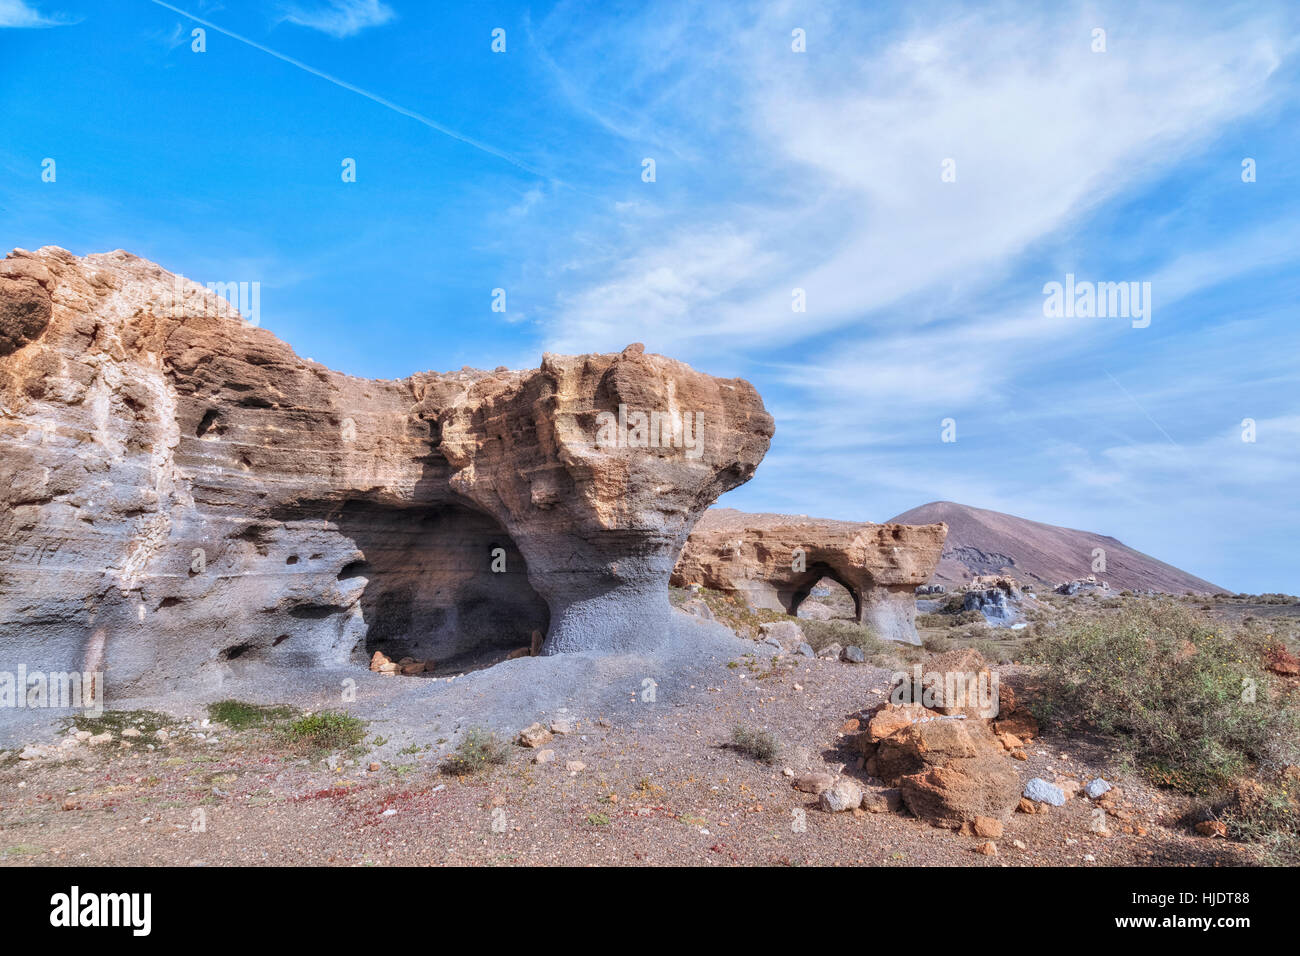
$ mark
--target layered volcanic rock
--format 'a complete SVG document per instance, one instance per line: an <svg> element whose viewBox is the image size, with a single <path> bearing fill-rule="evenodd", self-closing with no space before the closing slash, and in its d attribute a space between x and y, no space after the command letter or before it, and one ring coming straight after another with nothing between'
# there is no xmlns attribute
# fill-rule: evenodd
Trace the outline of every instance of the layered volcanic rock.
<svg viewBox="0 0 1300 956"><path fill-rule="evenodd" d="M818 580L828 576L847 589L854 599L857 621L870 625L885 639L919 644L915 626L915 587L929 579L939 560L946 532L946 525L881 525L772 514L752 514L717 508L709 510L694 528L673 573L672 583L683 588L694 583L740 596L752 607L780 610L793 616Z"/></svg>
<svg viewBox="0 0 1300 956"><path fill-rule="evenodd" d="M548 634L543 651L628 648L667 635L671 622L666 579L694 521L720 493L749 479L765 452L774 427L753 387L741 380L718 380L633 346L620 355L546 356L539 370L421 373L395 382L355 379L299 357L273 334L247 324L220 296L123 251L81 258L48 246L35 253L16 251L0 270L0 669L105 670L111 694L195 680L218 681L241 661L363 667L372 652L442 661L489 647L526 647L533 629ZM638 413L653 414L661 430L649 437Z"/></svg>

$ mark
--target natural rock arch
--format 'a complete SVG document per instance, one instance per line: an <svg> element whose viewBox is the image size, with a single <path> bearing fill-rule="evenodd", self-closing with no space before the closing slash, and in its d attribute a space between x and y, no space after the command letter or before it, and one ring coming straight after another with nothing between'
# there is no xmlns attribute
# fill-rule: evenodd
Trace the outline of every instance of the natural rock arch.
<svg viewBox="0 0 1300 956"><path fill-rule="evenodd" d="M862 623L864 606L862 586L850 582L861 577L844 573L828 562L820 561L810 566L805 574L794 579L788 588L778 591L778 597L787 613L792 616L797 616L799 608L808 597L813 589L821 580L828 578L836 582L848 592L854 603L854 619Z"/></svg>
<svg viewBox="0 0 1300 956"><path fill-rule="evenodd" d="M858 622L870 626L881 638L919 644L915 626L915 587L929 579L939 561L947 525L880 525L771 514L750 514L728 509L710 509L694 527L671 578L674 586L700 585L740 596L751 606L794 614L807 593L822 576L830 575L853 595Z"/></svg>

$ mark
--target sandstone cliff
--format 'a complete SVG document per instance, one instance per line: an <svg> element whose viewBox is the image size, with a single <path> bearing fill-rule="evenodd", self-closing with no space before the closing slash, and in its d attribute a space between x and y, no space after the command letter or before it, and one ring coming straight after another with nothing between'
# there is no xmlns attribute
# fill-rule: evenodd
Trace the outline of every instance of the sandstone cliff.
<svg viewBox="0 0 1300 956"><path fill-rule="evenodd" d="M793 615L817 582L827 576L844 586L854 598L858 621L871 625L881 638L919 644L915 626L915 587L929 579L939 560L947 528L942 524L917 525L861 523L772 514L749 514L730 509L710 509L696 525L675 569L671 583L684 587L694 583L740 596L753 607L780 610Z"/></svg>
<svg viewBox="0 0 1300 956"><path fill-rule="evenodd" d="M716 379L632 345L620 355L545 356L539 369L423 373L393 382L346 377L299 356L270 332L248 325L218 295L123 251L81 258L50 246L36 252L15 251L0 267L0 665L106 671L113 690L154 689L193 679L219 680L228 662L240 659L305 666L363 664L371 651L444 660L485 645L526 646L534 628L548 634L543 652L632 648L665 636L671 625L666 579L696 519L720 493L749 479L765 453L774 427L755 390L745 381ZM654 414L664 431L650 442L637 414ZM598 442L599 428L622 412L629 424ZM685 418L695 426L688 437L671 430Z"/></svg>

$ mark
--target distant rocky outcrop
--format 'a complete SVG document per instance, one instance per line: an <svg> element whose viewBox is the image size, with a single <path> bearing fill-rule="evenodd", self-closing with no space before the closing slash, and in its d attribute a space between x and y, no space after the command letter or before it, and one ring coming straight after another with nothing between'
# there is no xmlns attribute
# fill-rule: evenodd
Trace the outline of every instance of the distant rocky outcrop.
<svg viewBox="0 0 1300 956"><path fill-rule="evenodd" d="M681 588L696 584L740 596L751 606L795 614L818 581L828 576L846 588L854 599L857 621L871 625L881 638L919 644L915 626L915 588L932 575L943 545L945 529L942 524L915 526L899 524L882 525L773 514L751 514L729 509L714 508L705 513L690 536L673 573L673 583Z"/></svg>
<svg viewBox="0 0 1300 956"><path fill-rule="evenodd" d="M1037 602L1026 596L1018 581L1003 575L979 575L967 584L963 598L963 611L980 611L987 624L996 627L1023 627L1024 609L1027 599L1032 606L1037 606Z"/></svg>
<svg viewBox="0 0 1300 956"><path fill-rule="evenodd" d="M976 576L1006 574L1027 585L1032 584L1046 590L1093 574L1109 583L1111 589L1173 593L1216 593L1222 588L1126 546L1115 538L1046 524L952 502L932 502L899 514L890 521L914 524L944 522L949 529L941 560L930 582L951 588L963 586Z"/></svg>
<svg viewBox="0 0 1300 956"><path fill-rule="evenodd" d="M86 257L51 247L17 252L0 264L0 667L107 671L111 690L159 689L185 680L219 681L237 661L364 667L377 650L393 661L441 661L485 646L530 647L534 630L546 635L541 652L635 648L692 620L670 611L668 575L696 519L719 494L749 479L767 449L774 422L747 381L715 378L632 345L621 354L544 357L539 369L421 373L393 381L355 379L298 356L275 336L240 319L220 296L123 251Z"/></svg>

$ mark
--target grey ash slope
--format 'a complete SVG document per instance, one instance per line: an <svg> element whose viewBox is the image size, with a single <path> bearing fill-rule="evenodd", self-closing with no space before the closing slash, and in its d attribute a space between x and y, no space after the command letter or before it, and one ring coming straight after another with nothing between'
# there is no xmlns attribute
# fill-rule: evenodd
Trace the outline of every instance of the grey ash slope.
<svg viewBox="0 0 1300 956"><path fill-rule="evenodd" d="M1215 593L1225 589L1128 547L1113 537L1041 523L999 512L943 501L928 503L891 518L890 522L917 524L945 521L949 529L941 560L931 582L950 586L959 585L975 575L1006 571L1023 582L1049 586L1089 575L1094 548L1105 549L1106 571L1096 575L1115 589L1152 590L1176 594L1188 592Z"/></svg>

